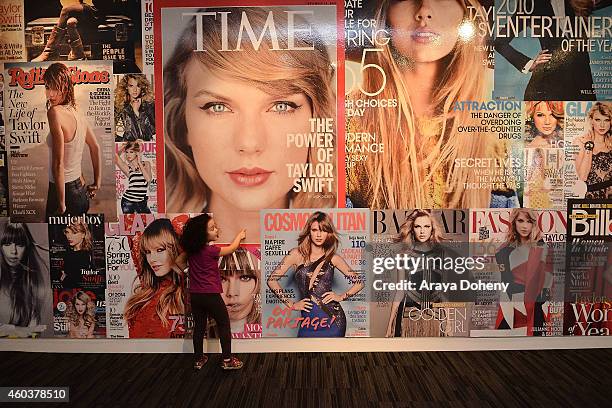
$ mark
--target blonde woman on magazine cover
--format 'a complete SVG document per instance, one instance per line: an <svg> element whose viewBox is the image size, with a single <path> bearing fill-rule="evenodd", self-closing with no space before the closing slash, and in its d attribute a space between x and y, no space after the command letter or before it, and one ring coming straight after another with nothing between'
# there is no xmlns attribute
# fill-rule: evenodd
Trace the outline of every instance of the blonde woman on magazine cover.
<svg viewBox="0 0 612 408"><path fill-rule="evenodd" d="M526 122L526 148L561 148L564 146L559 142L563 141L564 109L563 102L543 101L525 101L527 119Z"/></svg>
<svg viewBox="0 0 612 408"><path fill-rule="evenodd" d="M170 316L185 316L183 283L184 277L182 272L173 267L180 251L179 238L170 220L163 218L154 221L146 227L140 239L141 274L137 277L138 282L125 307L124 318L128 324L130 338L168 338L173 336L173 326Z"/></svg>
<svg viewBox="0 0 612 408"><path fill-rule="evenodd" d="M69 327L68 336L70 338L94 338L95 322L96 324L95 313L95 303L88 294L83 291L78 291L67 304L66 316L68 320Z"/></svg>
<svg viewBox="0 0 612 408"><path fill-rule="evenodd" d="M125 142L115 156L115 161L118 167L128 179L128 186L121 199L121 210L123 214L142 213L151 213L148 203L148 187L153 178L151 162L142 159L143 142L139 140Z"/></svg>
<svg viewBox="0 0 612 408"><path fill-rule="evenodd" d="M397 107L366 108L362 117L352 117L347 126L349 132L365 132L377 135L377 141L384 146L384 152L367 154L367 160L358 162L349 169L347 176L348 204L357 207L382 208L459 208L501 206L515 206L514 191L504 188L500 195L494 196L489 186L481 186L473 168L463 163L461 159L489 159L505 157L504 145L493 140L490 134L458 131L459 126L479 125L467 110L455 110L456 103L463 101L480 101L490 99L490 83L486 65L485 38L477 33L475 28L487 23L480 16L487 15L477 0L413 1L383 0L379 2L375 12L377 27L391 33L389 44L379 46L381 51L366 53L364 62L379 67L386 75L386 83L378 69L363 70L362 88L373 93L380 91L374 98L378 100L397 101ZM361 94L353 93L350 98L361 98ZM470 184L479 184L475 189ZM470 14L476 15L470 21Z"/></svg>
<svg viewBox="0 0 612 408"><path fill-rule="evenodd" d="M495 329L502 330L508 330L511 335L540 336L545 334L548 317L547 305L551 298L551 290L553 282L552 265L547 263L547 249L543 239L543 234L538 224L538 214L535 210L514 208L510 215L510 224L506 240L495 255L496 261L500 269L502 282L509 284L507 291L500 293L499 306Z"/></svg>
<svg viewBox="0 0 612 408"><path fill-rule="evenodd" d="M612 198L612 132L611 128L612 114L612 103L608 102L595 102L587 115L587 132L577 139L577 143L579 150L575 164L578 178L587 184L587 191L584 198Z"/></svg>
<svg viewBox="0 0 612 408"><path fill-rule="evenodd" d="M446 297L443 292L424 289L425 290L416 290L396 291L390 314L385 337L444 337L451 328L447 323L448 317L444 307L433 306L433 304L443 302ZM442 231L430 210L418 209L408 215L400 227L400 232L395 242L406 244L406 252L409 256L423 259L434 258L443 259L446 251L441 245L443 238ZM420 287L422 281L433 283L445 282L446 273L442 270L433 268L421 268L407 278ZM398 276L398 282L406 278L405 271L400 271L405 276Z"/></svg>
<svg viewBox="0 0 612 408"><path fill-rule="evenodd" d="M173 188L167 195L167 211L172 212L212 212L221 228L220 242L228 242L244 226L249 233L246 242L259 242L259 210L263 208L322 208L336 206L335 186L320 193L293 192L293 186L296 178L288 174L287 164L315 166L319 161L316 148L289 143L289 134L310 134L312 118L335 118L334 68L322 37L313 29L306 39L299 35L294 38L296 47L306 48L312 45L314 50L271 50L268 29L257 51L249 41L241 42L242 50L234 52L222 51L221 37L214 22L203 25L201 36L205 52L196 52L196 25L193 19L185 29L164 69L166 185ZM273 16L278 32L286 32L287 13L276 8L253 8L204 9L206 11L228 12L228 40L235 44L239 35L242 13L248 16L250 24L258 29L264 25L269 15ZM295 15L295 25L307 24L300 15ZM332 165L335 169L335 139ZM285 44L287 39L278 39Z"/></svg>
<svg viewBox="0 0 612 408"><path fill-rule="evenodd" d="M147 141L153 141L155 134L155 116L154 97L151 84L144 74L126 74L119 80L115 94L115 106L116 142L125 141L134 141L138 140Z"/></svg>
<svg viewBox="0 0 612 408"><path fill-rule="evenodd" d="M344 301L353 296L364 288L364 284L360 282L357 275L340 255L336 253L338 246L338 233L335 228L330 217L325 213L317 211L310 216L298 238L298 246L290 251L272 274L268 278L267 283L270 289L292 310L300 310L302 318L313 318L325 319L332 323L327 327L321 327L317 328L300 326L297 337L344 337L346 330L346 316L340 302ZM284 297L279 281L291 268L295 269L294 277L300 292L300 301L292 302ZM336 269L353 284L346 292L340 294L333 291L332 286Z"/></svg>

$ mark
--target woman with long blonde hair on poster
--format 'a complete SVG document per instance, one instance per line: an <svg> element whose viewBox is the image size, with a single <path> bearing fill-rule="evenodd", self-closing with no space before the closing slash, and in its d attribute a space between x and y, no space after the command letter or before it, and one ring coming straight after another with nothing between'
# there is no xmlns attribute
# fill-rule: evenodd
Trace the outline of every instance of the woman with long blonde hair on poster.
<svg viewBox="0 0 612 408"><path fill-rule="evenodd" d="M425 289L413 290L395 291L395 298L392 305L385 337L443 337L452 333L452 328L448 322L449 318L446 308L433 305L445 301L447 297L444 292ZM401 225L395 242L403 244L403 249L408 256L425 260L432 258L443 259L449 251L440 244L444 241L443 232L431 211L426 209L416 209L409 214ZM440 268L431 268L427 267L416 270L407 278L405 269L399 272L398 281L409 280L415 282L416 286L420 288L421 282L436 283L446 282L446 272Z"/></svg>
<svg viewBox="0 0 612 408"><path fill-rule="evenodd" d="M94 333L96 321L95 314L95 303L88 294L83 291L78 291L67 304L66 316L68 320L69 329L68 334L68 338L94 338Z"/></svg>
<svg viewBox="0 0 612 408"><path fill-rule="evenodd" d="M584 198L612 198L612 192L612 103L608 102L595 102L587 114L587 131L576 142L579 148L579 152L576 159L575 165L578 177L587 184L587 191Z"/></svg>
<svg viewBox="0 0 612 408"><path fill-rule="evenodd" d="M145 75L141 74L125 74L118 82L115 94L115 130L116 134L115 139L116 142L141 140L146 142L154 140L155 132L155 100L153 92L153 87Z"/></svg>
<svg viewBox="0 0 612 408"><path fill-rule="evenodd" d="M482 132L458 131L460 126L477 126L481 121L473 119L469 110L455 110L456 103L464 101L481 101L491 99L490 78L486 65L485 38L477 33L477 28L487 24L483 18L486 14L477 0L413 1L384 0L380 2L375 12L376 27L390 32L390 43L379 47L380 51L365 53L364 64L374 64L385 73L385 79L377 69L364 69L361 87L368 92L377 93L374 98L380 101L397 101L397 107L365 108L363 116L350 118L347 128L349 132L363 132L376 135L377 141L385 148L379 153L367 153L367 160L355 163L347 172L348 204L357 207L382 208L487 208L491 206L515 206L514 192L506 188L500 189L503 197L492 195L492 185L482 186L474 168L463 163L462 159L489 159L505 157L505 144L492 139L493 135ZM366 142L356 142L357 146L367 148ZM351 93L351 98L361 97Z"/></svg>
<svg viewBox="0 0 612 408"><path fill-rule="evenodd" d="M154 221L146 227L140 239L140 249L141 271L132 295L127 302L124 313L124 318L128 323L130 338L171 338L175 329L171 318L183 318L185 310L184 305L184 274L173 267L180 252L179 237L169 219L161 218Z"/></svg>
<svg viewBox="0 0 612 408"><path fill-rule="evenodd" d="M525 101L526 119L526 135L525 140L527 148L563 148L564 107L563 102L547 101Z"/></svg>
<svg viewBox="0 0 612 408"><path fill-rule="evenodd" d="M287 32L287 13L279 8L248 8L204 9L199 11L227 13L228 41L235 45L240 37L242 16L248 16L249 22L257 31L263 30L262 39L257 51L249 41L241 41L241 51L234 52L222 51L222 37L214 19L202 25L200 33L195 19L188 22L164 68L164 89L166 185L173 188L167 195L167 212L212 212L221 228L220 242L227 242L244 227L248 232L247 242L259 242L259 210L263 208L323 208L336 206L335 157L335 130L332 134L333 155L330 159L331 188L325 186L322 192L295 192L294 184L298 178L288 174L288 164L298 166L319 164L318 148L290 143L290 135L310 134L313 118L335 119L335 104L334 69L325 40L301 15L295 15L295 26L309 25L313 31L306 37L295 35L293 48L314 48L306 50L287 49L285 37L276 39L285 45L279 50L273 48L269 30L263 28L269 16L273 17L277 33ZM202 44L195 44L198 36L202 38ZM201 46L206 52L194 51Z"/></svg>
<svg viewBox="0 0 612 408"><path fill-rule="evenodd" d="M329 325L316 327L301 325L297 333L297 337L345 337L347 320L340 302L345 301L359 292L364 288L364 284L342 256L337 253L338 245L338 234L329 215L318 211L310 216L298 237L298 246L292 249L270 276L267 281L268 286L282 302L286 304L289 310L299 310L303 318L318 319L330 321ZM300 292L300 300L296 302L287 299L279 282L292 267L295 271L294 277ZM347 291L341 294L334 292L332 286L336 269L341 272L351 285Z"/></svg>

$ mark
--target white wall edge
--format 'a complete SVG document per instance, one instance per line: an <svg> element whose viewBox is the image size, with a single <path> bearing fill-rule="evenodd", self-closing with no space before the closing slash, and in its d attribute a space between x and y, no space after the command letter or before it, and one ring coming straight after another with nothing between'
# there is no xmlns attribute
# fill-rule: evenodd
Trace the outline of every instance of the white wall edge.
<svg viewBox="0 0 612 408"><path fill-rule="evenodd" d="M232 345L233 353L305 352L372 352L443 351L473 351L518 350L571 349L612 348L612 336L598 336L596 337L544 337L484 338L391 338L387 339L377 338L290 338L265 338L253 340L233 340ZM0 339L0 351L44 352L59 353L193 353L192 341L188 339L95 339L83 340L51 339ZM209 340L207 352L220 352L219 341Z"/></svg>

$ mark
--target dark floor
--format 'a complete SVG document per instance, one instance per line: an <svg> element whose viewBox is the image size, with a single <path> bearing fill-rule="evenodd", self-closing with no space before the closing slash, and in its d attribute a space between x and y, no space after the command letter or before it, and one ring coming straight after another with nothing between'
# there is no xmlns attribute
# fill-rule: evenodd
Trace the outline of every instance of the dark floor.
<svg viewBox="0 0 612 408"><path fill-rule="evenodd" d="M70 405L88 407L144 406L199 407L269 407L280 408L300 406L309 407L476 406L480 407L525 406L547 407L552 406L609 407L612 400L612 349L577 350L466 352L358 353L294 353L241 355L246 364L242 371L224 372L218 367L219 355L214 355L201 372L193 372L191 356L186 354L59 354L0 352L0 386L70 386ZM29 406L49 406L53 404L30 404Z"/></svg>

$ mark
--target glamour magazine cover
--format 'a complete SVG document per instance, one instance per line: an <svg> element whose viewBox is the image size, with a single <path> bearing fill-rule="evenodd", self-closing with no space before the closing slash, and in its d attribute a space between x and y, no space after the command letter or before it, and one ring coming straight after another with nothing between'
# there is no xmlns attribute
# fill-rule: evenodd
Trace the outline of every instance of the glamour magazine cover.
<svg viewBox="0 0 612 408"><path fill-rule="evenodd" d="M187 331L186 310L188 299L186 295L187 275L175 265L175 260L181 252L179 241L184 226L190 216L189 214L131 214L121 216L119 223L108 224L106 234L106 246L113 249L110 263L108 287L112 327L111 338L184 338Z"/></svg>

